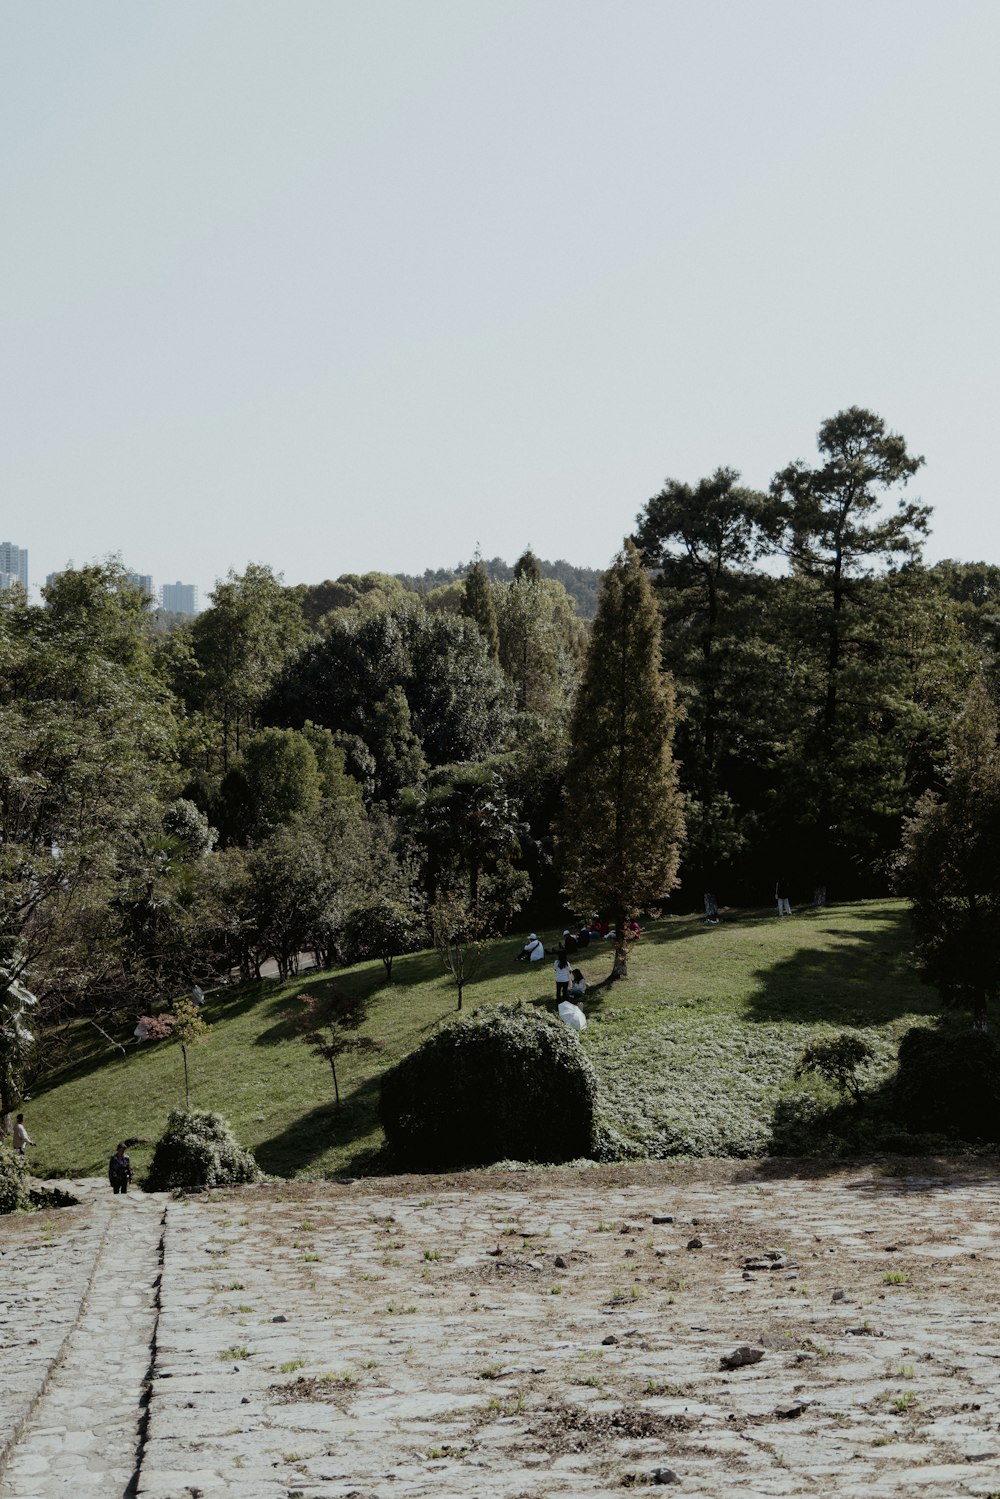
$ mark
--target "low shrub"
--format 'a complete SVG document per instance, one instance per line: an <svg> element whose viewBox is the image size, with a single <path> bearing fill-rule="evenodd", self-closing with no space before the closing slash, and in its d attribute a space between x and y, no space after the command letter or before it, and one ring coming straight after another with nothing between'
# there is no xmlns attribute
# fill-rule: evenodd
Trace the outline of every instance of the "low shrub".
<svg viewBox="0 0 1000 1499"><path fill-rule="evenodd" d="M1000 1141L1000 1049L990 1035L971 1030L949 1031L916 1027L906 1033L899 1044L899 1064L894 1093L894 1113L911 1129L934 1132L949 1131L968 1141Z"/></svg>
<svg viewBox="0 0 1000 1499"><path fill-rule="evenodd" d="M23 1162L18 1153L0 1144L0 1215L11 1213L27 1206L29 1201L25 1170Z"/></svg>
<svg viewBox="0 0 1000 1499"><path fill-rule="evenodd" d="M148 1191L160 1191L197 1186L216 1187L253 1183L261 1179L262 1175L251 1153L241 1148L232 1135L227 1121L217 1114L202 1112L187 1113L175 1108L168 1117L167 1128L157 1143L144 1188Z"/></svg>
<svg viewBox="0 0 1000 1499"><path fill-rule="evenodd" d="M848 1095L855 1100L860 1100L863 1089L861 1073L876 1061L875 1049L867 1038L855 1032L845 1031L834 1037L814 1040L800 1055L795 1069L796 1077L811 1073L821 1077L838 1089L842 1095Z"/></svg>
<svg viewBox="0 0 1000 1499"><path fill-rule="evenodd" d="M392 1158L407 1170L434 1170L486 1164L502 1160L560 1162L590 1154L594 1140L596 1078L576 1035L563 1026L521 1006L484 1012L450 1023L382 1077L379 1112Z"/></svg>

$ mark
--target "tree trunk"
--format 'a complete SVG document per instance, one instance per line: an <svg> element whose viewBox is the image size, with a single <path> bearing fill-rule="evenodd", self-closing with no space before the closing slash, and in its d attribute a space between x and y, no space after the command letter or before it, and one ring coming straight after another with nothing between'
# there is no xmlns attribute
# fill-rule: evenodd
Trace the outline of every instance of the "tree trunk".
<svg viewBox="0 0 1000 1499"><path fill-rule="evenodd" d="M181 1047L182 1053L184 1072L185 1088L186 1112L190 1115L190 1100L189 1077L187 1051L186 1045L182 1043Z"/></svg>
<svg viewBox="0 0 1000 1499"><path fill-rule="evenodd" d="M335 1062L335 1058L331 1057L330 1062L334 1085L335 1095L335 1108L338 1112L340 1108L340 1103L339 1088Z"/></svg>
<svg viewBox="0 0 1000 1499"><path fill-rule="evenodd" d="M621 979L627 977L628 958L628 945L626 933L626 918L623 911L615 914L615 951L614 962L611 974L612 979Z"/></svg>

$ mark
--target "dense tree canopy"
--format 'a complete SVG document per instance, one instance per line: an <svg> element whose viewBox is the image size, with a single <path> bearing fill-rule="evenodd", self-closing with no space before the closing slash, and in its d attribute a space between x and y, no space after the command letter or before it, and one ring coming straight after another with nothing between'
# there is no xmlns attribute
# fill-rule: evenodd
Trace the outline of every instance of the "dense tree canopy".
<svg viewBox="0 0 1000 1499"><path fill-rule="evenodd" d="M258 973L268 957L289 973L305 950L327 965L365 948L387 963L426 927L463 952L525 908L532 923L563 916L561 885L579 917L601 908L614 923L658 906L683 878L681 899L763 900L782 871L799 900L824 883L835 897L888 888L907 824L904 869L921 925L921 959L945 992L976 1011L996 985L969 933L993 921L991 694L1000 683L1000 567L986 562L921 563L927 508L902 496L921 463L875 413L854 406L821 424L818 463L784 465L765 495L724 466L694 483L672 478L646 503L631 541L606 573L592 626L599 573L522 554L512 567L497 558L402 578L375 571L290 587L259 563L228 574L194 622L154 614L115 561L64 571L32 606L19 586L0 594L0 1016L2 1106L14 1106L31 1049L17 1030L45 1035L54 1016L167 1003L199 977Z"/></svg>

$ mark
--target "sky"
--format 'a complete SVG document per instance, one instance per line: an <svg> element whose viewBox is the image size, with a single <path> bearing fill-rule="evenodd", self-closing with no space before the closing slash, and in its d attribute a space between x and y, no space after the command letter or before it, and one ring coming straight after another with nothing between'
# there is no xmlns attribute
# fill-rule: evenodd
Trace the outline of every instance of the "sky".
<svg viewBox="0 0 1000 1499"><path fill-rule="evenodd" d="M1000 562L995 451L1000 335L1000 196L998 192L1000 5L989 0L253 0L0 0L0 537L28 547L33 585L57 568L119 552L130 569L209 590L230 568L263 561L292 584L370 570L411 572L521 551L603 568L667 477L695 481L724 463L761 487L791 459L815 460L819 424L850 404L873 408L927 460L908 492L935 507L928 556Z"/></svg>

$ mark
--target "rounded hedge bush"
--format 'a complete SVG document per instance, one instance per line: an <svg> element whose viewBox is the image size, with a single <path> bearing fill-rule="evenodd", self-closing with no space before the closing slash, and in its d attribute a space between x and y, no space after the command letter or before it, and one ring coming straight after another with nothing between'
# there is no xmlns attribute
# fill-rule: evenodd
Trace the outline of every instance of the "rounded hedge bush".
<svg viewBox="0 0 1000 1499"><path fill-rule="evenodd" d="M168 1117L167 1128L157 1143L144 1187L148 1191L161 1191L198 1186L217 1187L252 1183L260 1180L262 1175L252 1154L240 1147L232 1135L228 1122L218 1114L203 1112L188 1113L176 1108Z"/></svg>
<svg viewBox="0 0 1000 1499"><path fill-rule="evenodd" d="M899 1065L894 1094L894 1112L910 1129L931 1132L952 1131L965 1141L1000 1141L1000 1049L990 1035L969 1030L951 1033L916 1026L905 1034L899 1045Z"/></svg>
<svg viewBox="0 0 1000 1499"><path fill-rule="evenodd" d="M562 1025L521 1006L481 1012L449 1024L381 1078L380 1115L393 1161L408 1170L435 1170L486 1164L505 1159L556 1163L590 1154L594 1143L596 1078L575 1034Z"/></svg>
<svg viewBox="0 0 1000 1499"><path fill-rule="evenodd" d="M11 1149L0 1145L0 1215L12 1213L28 1205L28 1194L24 1164L19 1155Z"/></svg>

